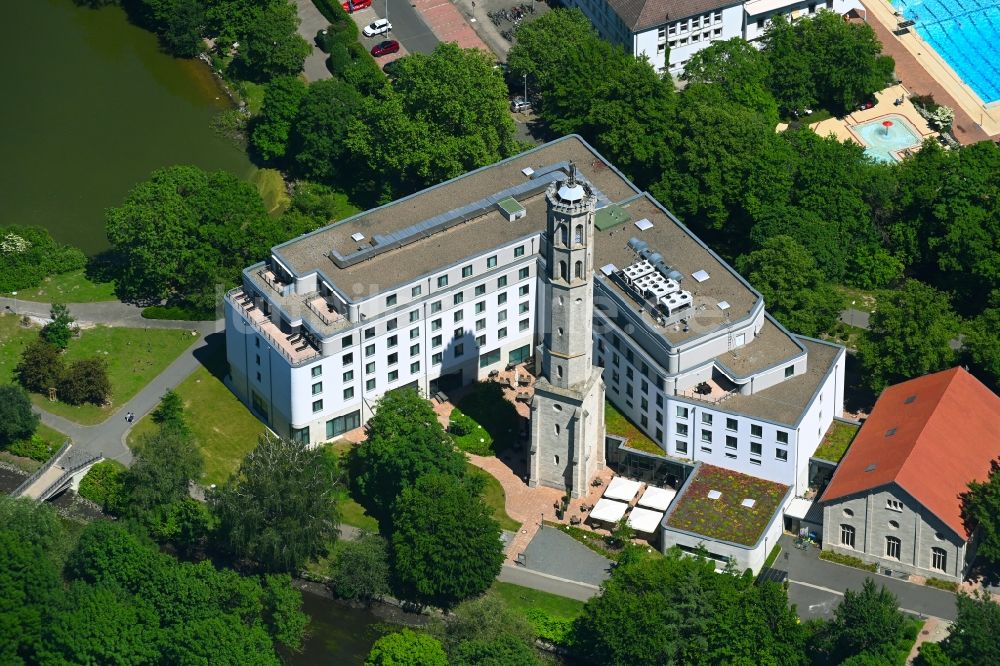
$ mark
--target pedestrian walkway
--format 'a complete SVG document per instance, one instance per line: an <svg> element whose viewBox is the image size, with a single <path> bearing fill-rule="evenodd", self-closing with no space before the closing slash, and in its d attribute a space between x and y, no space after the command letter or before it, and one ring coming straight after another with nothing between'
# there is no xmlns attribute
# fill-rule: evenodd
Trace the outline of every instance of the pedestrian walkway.
<svg viewBox="0 0 1000 666"><path fill-rule="evenodd" d="M490 49L466 20L465 16L455 6L450 0L412 0L411 4L417 11L436 37L443 42L454 42L463 48L476 48L488 53L493 53Z"/></svg>
<svg viewBox="0 0 1000 666"><path fill-rule="evenodd" d="M332 75L326 65L327 54L320 50L316 44L315 39L318 32L328 27L329 22L316 7L311 0L295 0L296 7L299 20L298 32L312 48L304 63L303 72L307 81L313 81L331 78Z"/></svg>
<svg viewBox="0 0 1000 666"><path fill-rule="evenodd" d="M604 582L610 575L612 561L600 555L555 527L541 527L525 549L522 566L526 569L567 580L597 586Z"/></svg>

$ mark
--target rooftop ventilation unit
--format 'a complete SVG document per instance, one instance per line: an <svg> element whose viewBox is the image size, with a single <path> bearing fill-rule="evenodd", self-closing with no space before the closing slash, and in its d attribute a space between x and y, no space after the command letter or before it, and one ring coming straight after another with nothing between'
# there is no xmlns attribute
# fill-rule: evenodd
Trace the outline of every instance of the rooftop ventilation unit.
<svg viewBox="0 0 1000 666"><path fill-rule="evenodd" d="M525 176L530 178L534 173L535 173L533 168L528 167L524 167L521 171Z"/></svg>
<svg viewBox="0 0 1000 666"><path fill-rule="evenodd" d="M696 281L700 283L705 281L709 279L709 273L704 270L698 270L691 275Z"/></svg>
<svg viewBox="0 0 1000 666"><path fill-rule="evenodd" d="M720 499L722 496L721 492L716 490L708 490L707 496L709 499L716 500Z"/></svg>
<svg viewBox="0 0 1000 666"><path fill-rule="evenodd" d="M359 242L365 239L365 235L359 232L357 232L353 234L352 233L351 237L353 241L358 242Z"/></svg>
<svg viewBox="0 0 1000 666"><path fill-rule="evenodd" d="M719 309L724 311L729 309L731 307L728 301L722 300L724 301L720 301L717 305Z"/></svg>
<svg viewBox="0 0 1000 666"><path fill-rule="evenodd" d="M641 231L644 231L654 227L653 223L647 218L642 219L634 223L637 228Z"/></svg>
<svg viewBox="0 0 1000 666"><path fill-rule="evenodd" d="M637 254L640 254L649 249L648 243L635 237L631 237L627 243L627 245L631 250Z"/></svg>
<svg viewBox="0 0 1000 666"><path fill-rule="evenodd" d="M509 222L513 222L526 216L526 210L517 200L512 197L507 197L497 202L497 206L502 213L506 216Z"/></svg>
<svg viewBox="0 0 1000 666"><path fill-rule="evenodd" d="M755 506L756 500L751 498L744 498L741 503L742 506L748 508L752 508Z"/></svg>
<svg viewBox="0 0 1000 666"><path fill-rule="evenodd" d="M604 275L609 277L617 271L617 267L613 264L606 264L599 269Z"/></svg>

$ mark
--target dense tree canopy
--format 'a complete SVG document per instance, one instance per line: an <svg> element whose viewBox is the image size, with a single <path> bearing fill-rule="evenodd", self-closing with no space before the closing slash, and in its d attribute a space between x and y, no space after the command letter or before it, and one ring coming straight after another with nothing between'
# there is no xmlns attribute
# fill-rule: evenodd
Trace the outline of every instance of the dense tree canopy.
<svg viewBox="0 0 1000 666"><path fill-rule="evenodd" d="M814 660L827 664L855 663L859 664L890 664L893 654L904 634L904 616L898 608L898 599L884 587L879 587L868 577L860 590L846 590L842 601L834 610L834 619L822 628L810 646L814 653Z"/></svg>
<svg viewBox="0 0 1000 666"><path fill-rule="evenodd" d="M994 566L1000 565L1000 458L992 461L989 475L987 481L969 480L968 490L961 495L963 521L969 533L977 533L978 539L977 556Z"/></svg>
<svg viewBox="0 0 1000 666"><path fill-rule="evenodd" d="M365 662L365 666L447 666L448 662L447 657L440 643L433 637L404 628L400 631L388 634L375 642Z"/></svg>
<svg viewBox="0 0 1000 666"><path fill-rule="evenodd" d="M26 390L38 393L47 393L49 389L56 387L64 372L64 363L58 348L40 338L33 340L23 349L17 365L14 369L14 373L20 385Z"/></svg>
<svg viewBox="0 0 1000 666"><path fill-rule="evenodd" d="M39 423L39 418L34 412L30 398L23 388L13 385L1 385L0 390L0 449L19 440L30 438L34 433Z"/></svg>
<svg viewBox="0 0 1000 666"><path fill-rule="evenodd" d="M1000 634L1000 605L991 599L987 594L981 592L973 596L961 594L957 597L958 614L955 621L950 628L948 637L941 643L941 651L947 662L942 660L934 663L924 660L923 666L976 666L1000 663L1000 643L997 639ZM920 655L924 657L924 649Z"/></svg>
<svg viewBox="0 0 1000 666"><path fill-rule="evenodd" d="M307 92L307 85L296 76L275 77L267 86L261 111L254 119L250 139L253 146L264 160L274 160L285 156L293 122L298 114L300 105Z"/></svg>
<svg viewBox="0 0 1000 666"><path fill-rule="evenodd" d="M242 76L252 80L264 81L281 76L295 76L301 73L306 56L311 52L311 46L296 32L299 22L295 5L289 2L267 2L247 27L245 34L241 35L237 56L233 63Z"/></svg>
<svg viewBox="0 0 1000 666"><path fill-rule="evenodd" d="M388 544L382 536L365 532L352 540L339 542L329 570L330 588L342 599L367 601L380 599L390 592L390 573Z"/></svg>
<svg viewBox="0 0 1000 666"><path fill-rule="evenodd" d="M79 249L57 243L44 228L31 226L8 225L0 227L0 292L9 292L38 286L45 277L81 268L86 264L86 257Z"/></svg>

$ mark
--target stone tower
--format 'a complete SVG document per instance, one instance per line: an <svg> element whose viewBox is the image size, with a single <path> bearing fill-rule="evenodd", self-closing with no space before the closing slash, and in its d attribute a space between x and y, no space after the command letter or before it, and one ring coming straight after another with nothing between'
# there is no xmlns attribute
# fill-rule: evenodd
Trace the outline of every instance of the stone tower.
<svg viewBox="0 0 1000 666"><path fill-rule="evenodd" d="M531 447L529 457L529 485L566 489L574 497L586 495L591 478L604 464L604 386L601 369L592 366L593 268L594 221L596 198L588 185L577 181L575 169L571 164L569 179L554 183L547 188L546 267L543 279L547 316L544 327L544 340L541 350L541 377L537 380L531 410Z"/></svg>

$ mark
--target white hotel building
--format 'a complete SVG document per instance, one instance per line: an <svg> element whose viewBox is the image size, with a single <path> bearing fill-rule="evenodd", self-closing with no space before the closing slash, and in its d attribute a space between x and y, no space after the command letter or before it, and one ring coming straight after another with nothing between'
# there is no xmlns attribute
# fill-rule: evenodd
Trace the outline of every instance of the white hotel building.
<svg viewBox="0 0 1000 666"><path fill-rule="evenodd" d="M540 287L545 258L546 187L566 178L571 161L597 197L594 249L593 359L603 369L607 396L673 458L707 463L789 485L798 497L807 489L809 460L835 416L843 412L844 348L791 334L766 313L761 295L648 194L640 191L580 138L569 136L274 247L268 260L244 270L243 285L226 296L226 338L231 387L263 421L279 434L314 444L333 439L367 421L378 398L388 390L414 385L426 394L485 378L491 370L529 358L546 339L547 306ZM644 290L641 274L655 275L660 295Z"/></svg>
<svg viewBox="0 0 1000 666"><path fill-rule="evenodd" d="M562 0L567 7L577 7L587 16L604 39L623 46L626 51L637 57L645 56L657 71L677 76L694 53L717 41L740 38L753 42L762 36L771 17L780 14L793 20L814 14L824 8L843 14L862 7L860 0L748 0L742 3L731 0Z"/></svg>

